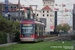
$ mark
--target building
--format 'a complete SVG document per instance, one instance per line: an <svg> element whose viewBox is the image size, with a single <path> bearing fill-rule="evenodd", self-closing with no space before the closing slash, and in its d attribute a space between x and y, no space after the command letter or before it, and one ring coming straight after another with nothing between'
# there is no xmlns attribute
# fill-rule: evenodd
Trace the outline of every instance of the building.
<svg viewBox="0 0 75 50"><path fill-rule="evenodd" d="M43 8L41 10L37 10L36 13L37 18L39 18L41 22L42 20L43 24L44 22L46 26L46 32L49 32L54 31L55 21L55 12L53 11L54 7L54 0L43 0Z"/></svg>
<svg viewBox="0 0 75 50"><path fill-rule="evenodd" d="M55 0L43 0L43 6L45 7L47 4L53 11Z"/></svg>
<svg viewBox="0 0 75 50"><path fill-rule="evenodd" d="M9 7L9 11L12 7L12 9L16 8L17 10L19 6L18 5L18 4L9 3L8 5ZM2 15L2 10L6 9L5 8L5 4L4 3L0 3L0 15Z"/></svg>
<svg viewBox="0 0 75 50"><path fill-rule="evenodd" d="M16 21L17 19L18 21L20 17L20 19L20 20L24 18L25 17L27 17L27 10L25 8L21 9L20 10L20 16L19 18L18 15L19 9L17 8L19 8L18 4L11 4L7 5L9 6L9 11L8 15L6 15L5 10L5 8L3 6L2 12L2 16L7 18L7 17ZM9 17L7 16L10 15ZM4 3L4 5L5 5L5 4ZM21 5L20 6L21 8Z"/></svg>
<svg viewBox="0 0 75 50"><path fill-rule="evenodd" d="M19 18L18 15L19 9L13 8L15 9L11 8L10 7L9 13L10 17L9 18L14 20L17 21L18 21L20 17L20 21L22 19L27 18L27 10L24 8L20 9L20 16ZM3 9L2 16L5 17L5 11Z"/></svg>
<svg viewBox="0 0 75 50"><path fill-rule="evenodd" d="M41 9L41 14L42 14L41 18L45 18L46 20L46 32L49 32L54 30L53 26L54 28L54 13L51 8L47 5L45 7Z"/></svg>
<svg viewBox="0 0 75 50"><path fill-rule="evenodd" d="M0 13L2 16L7 18L9 14L11 16L8 18L12 19L16 20L15 21L20 19L20 20L24 18L28 19L26 18L30 19L33 18L33 11L32 7L24 7L20 5L20 13L20 17L18 16L19 14L18 15L19 9L18 10L19 6L18 4L9 3L8 5L9 7L9 12L7 16L5 13L5 7L4 9L5 4L3 3L1 3L0 6L1 10L0 8Z"/></svg>

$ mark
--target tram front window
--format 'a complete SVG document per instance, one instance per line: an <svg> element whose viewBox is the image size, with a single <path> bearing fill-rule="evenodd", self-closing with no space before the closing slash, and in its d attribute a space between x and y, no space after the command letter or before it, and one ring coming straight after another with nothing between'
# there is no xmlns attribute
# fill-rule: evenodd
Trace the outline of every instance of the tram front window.
<svg viewBox="0 0 75 50"><path fill-rule="evenodd" d="M34 34L34 24L21 24L21 34Z"/></svg>
<svg viewBox="0 0 75 50"><path fill-rule="evenodd" d="M33 27L22 27L22 34L32 34L33 30Z"/></svg>

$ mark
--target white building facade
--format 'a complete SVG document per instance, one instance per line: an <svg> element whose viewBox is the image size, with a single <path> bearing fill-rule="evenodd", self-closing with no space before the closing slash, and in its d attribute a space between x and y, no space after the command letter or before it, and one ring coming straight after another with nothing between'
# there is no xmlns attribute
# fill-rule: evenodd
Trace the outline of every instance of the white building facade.
<svg viewBox="0 0 75 50"><path fill-rule="evenodd" d="M36 12L36 16L39 18L47 19L46 20L46 26L45 31L47 32L54 31L54 25L55 21L54 23L55 19L55 15L54 17L55 12L53 11L54 7L55 6L51 6L54 5L54 1L52 0L43 0L43 8L41 10L37 10ZM43 22L43 21L42 20L42 22Z"/></svg>
<svg viewBox="0 0 75 50"><path fill-rule="evenodd" d="M55 1L53 0L43 0L43 6L45 7L47 5L53 10L54 9L54 5Z"/></svg>

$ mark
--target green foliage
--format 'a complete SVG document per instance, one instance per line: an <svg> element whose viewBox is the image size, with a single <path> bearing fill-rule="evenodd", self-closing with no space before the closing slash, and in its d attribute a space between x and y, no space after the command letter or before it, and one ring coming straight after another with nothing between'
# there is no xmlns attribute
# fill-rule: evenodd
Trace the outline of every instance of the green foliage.
<svg viewBox="0 0 75 50"><path fill-rule="evenodd" d="M19 30L20 26L20 21L7 20L7 19L0 16L0 31L9 32L7 33L12 33L14 29L15 30Z"/></svg>
<svg viewBox="0 0 75 50"><path fill-rule="evenodd" d="M13 25L13 26L16 30L20 30L20 21L15 21Z"/></svg>
<svg viewBox="0 0 75 50"><path fill-rule="evenodd" d="M14 31L15 35L15 41L17 41L15 42L20 41L20 32L18 31Z"/></svg>
<svg viewBox="0 0 75 50"><path fill-rule="evenodd" d="M55 30L58 32L62 29L62 26L60 24L56 26Z"/></svg>
<svg viewBox="0 0 75 50"><path fill-rule="evenodd" d="M20 30L20 21L8 20L7 19L0 16L0 31L7 32L5 33L10 33L10 35L12 35L12 32L13 34L15 30L16 31ZM10 36L10 37L11 40L11 36Z"/></svg>
<svg viewBox="0 0 75 50"><path fill-rule="evenodd" d="M62 27L62 30L66 32L69 30L70 30L70 26L68 24L64 24Z"/></svg>
<svg viewBox="0 0 75 50"><path fill-rule="evenodd" d="M1 31L0 34L0 44L8 43L7 42L7 34L5 32Z"/></svg>
<svg viewBox="0 0 75 50"><path fill-rule="evenodd" d="M0 17L0 31L3 31L8 32L9 30L9 21L6 19L2 17ZM7 28L8 28L8 29L7 30Z"/></svg>
<svg viewBox="0 0 75 50"><path fill-rule="evenodd" d="M67 32L70 28L71 27L67 24L65 24L63 25L60 24L56 26L55 30L59 32L61 30Z"/></svg>

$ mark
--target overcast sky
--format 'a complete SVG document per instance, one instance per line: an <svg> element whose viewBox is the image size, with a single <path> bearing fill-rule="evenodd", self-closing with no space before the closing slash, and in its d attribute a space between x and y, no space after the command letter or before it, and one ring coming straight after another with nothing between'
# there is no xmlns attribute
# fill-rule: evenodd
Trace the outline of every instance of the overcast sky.
<svg viewBox="0 0 75 50"><path fill-rule="evenodd" d="M20 0L20 2L21 4L26 6L31 5L38 5L38 9L42 9L43 5L43 4L42 0ZM68 5L66 6L72 8L72 3L75 3L75 0L55 0L55 3L60 4L64 3L64 4ZM18 0L9 0L9 2L16 3L18 3ZM6 0L0 0L0 2L4 2ZM69 3L70 3L70 4L69 5Z"/></svg>

